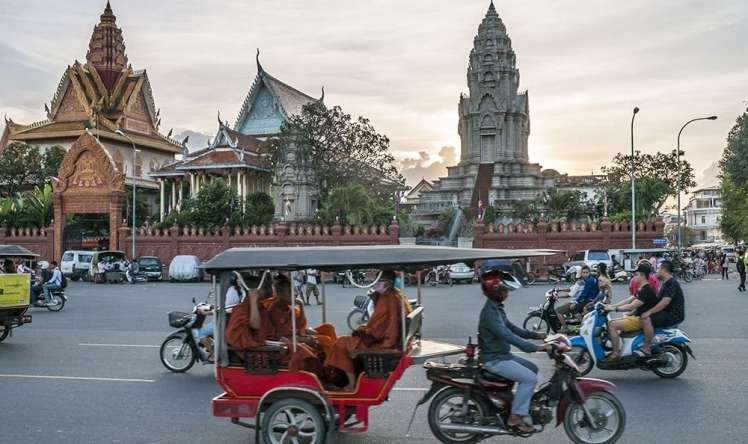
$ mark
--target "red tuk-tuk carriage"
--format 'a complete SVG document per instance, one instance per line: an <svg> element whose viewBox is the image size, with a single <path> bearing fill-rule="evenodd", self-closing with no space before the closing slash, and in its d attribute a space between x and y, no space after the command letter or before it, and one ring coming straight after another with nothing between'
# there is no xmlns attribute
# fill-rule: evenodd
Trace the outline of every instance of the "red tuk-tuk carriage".
<svg viewBox="0 0 748 444"><path fill-rule="evenodd" d="M32 321L32 316L26 314L30 301L30 274L8 273L4 271L0 275L0 342L6 339L13 329ZM0 267L6 259L23 259L28 261L37 259L38 255L21 246L13 245L0 245Z"/></svg>
<svg viewBox="0 0 748 444"><path fill-rule="evenodd" d="M396 383L409 366L434 358L464 353L465 347L419 339L424 307L417 308L406 315L404 306L401 315L401 339L399 348L388 350L369 350L352 356L361 369L353 392L328 391L315 374L302 371L293 372L283 367L280 357L289 351L283 345L271 344L256 349L230 350L225 337L227 318L224 299L233 272L291 272L312 268L327 272L368 269L414 272L440 265L462 262L469 264L488 259L542 256L551 253L534 250L500 250L410 246L350 246L343 247L233 248L220 253L202 267L213 276L217 301L215 321L215 377L225 392L212 400L213 416L230 418L232 422L255 430L256 442L282 443L289 442L323 443L330 432L365 432L369 424L368 408L384 403ZM291 347L297 346L295 316L291 316L294 326ZM325 291L322 283L323 323L326 319ZM418 298L420 303L422 289L418 286ZM245 419L255 419L249 424Z"/></svg>

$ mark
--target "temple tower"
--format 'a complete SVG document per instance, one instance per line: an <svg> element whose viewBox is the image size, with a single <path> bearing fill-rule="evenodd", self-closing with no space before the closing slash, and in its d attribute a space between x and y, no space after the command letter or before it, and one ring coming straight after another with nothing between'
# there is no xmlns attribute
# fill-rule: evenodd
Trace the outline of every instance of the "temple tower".
<svg viewBox="0 0 748 444"><path fill-rule="evenodd" d="M95 26L89 44L89 49L86 55L86 61L95 68L110 93L121 71L127 67L128 60L125 51L124 40L122 36L122 31L116 24L116 18L108 1L104 11L100 18L100 23Z"/></svg>

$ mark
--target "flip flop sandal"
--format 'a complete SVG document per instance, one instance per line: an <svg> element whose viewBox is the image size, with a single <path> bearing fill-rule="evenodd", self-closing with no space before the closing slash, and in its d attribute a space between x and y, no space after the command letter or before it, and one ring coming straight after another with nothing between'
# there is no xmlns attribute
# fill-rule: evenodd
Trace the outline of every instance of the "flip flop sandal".
<svg viewBox="0 0 748 444"><path fill-rule="evenodd" d="M651 352L647 353L640 349L637 350L633 353L639 357L651 357L652 355L652 353Z"/></svg>

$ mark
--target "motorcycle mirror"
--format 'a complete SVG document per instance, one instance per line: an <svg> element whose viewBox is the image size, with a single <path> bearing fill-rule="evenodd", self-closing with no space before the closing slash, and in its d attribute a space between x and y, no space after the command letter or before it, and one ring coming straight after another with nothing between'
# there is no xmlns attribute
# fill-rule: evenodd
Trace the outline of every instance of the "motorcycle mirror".
<svg viewBox="0 0 748 444"><path fill-rule="evenodd" d="M193 296L192 301L192 303L195 304L196 302L195 298Z"/></svg>

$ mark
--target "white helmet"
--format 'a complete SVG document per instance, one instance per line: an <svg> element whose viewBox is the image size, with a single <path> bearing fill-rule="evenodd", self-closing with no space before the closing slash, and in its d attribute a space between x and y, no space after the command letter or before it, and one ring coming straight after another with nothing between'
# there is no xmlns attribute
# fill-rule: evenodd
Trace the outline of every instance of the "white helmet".
<svg viewBox="0 0 748 444"><path fill-rule="evenodd" d="M40 269L44 269L48 268L50 264L46 261L41 260L43 261L38 261L37 264Z"/></svg>

